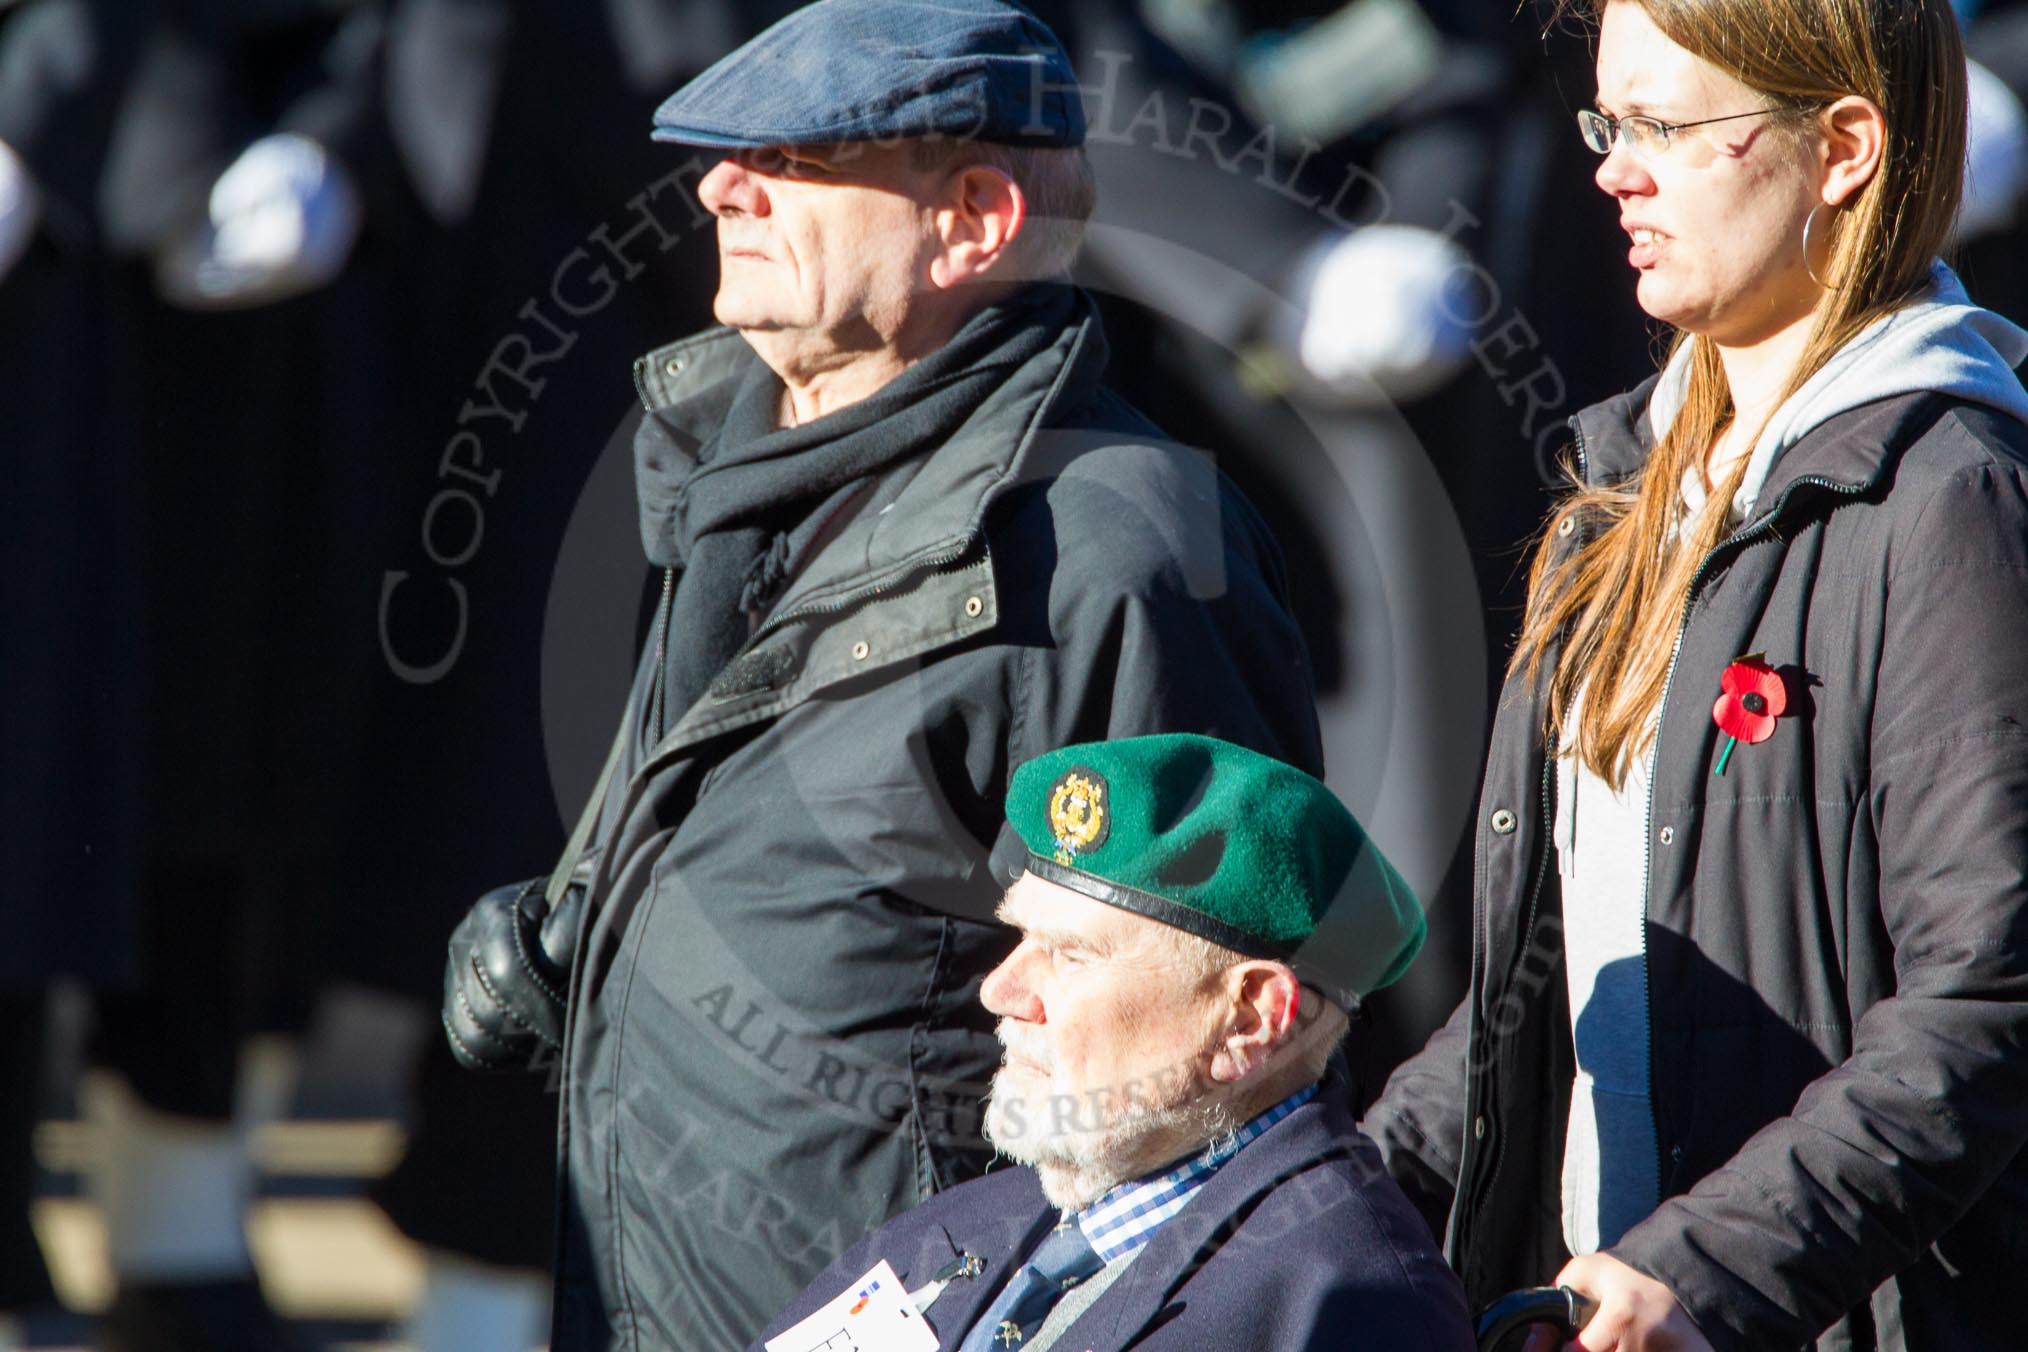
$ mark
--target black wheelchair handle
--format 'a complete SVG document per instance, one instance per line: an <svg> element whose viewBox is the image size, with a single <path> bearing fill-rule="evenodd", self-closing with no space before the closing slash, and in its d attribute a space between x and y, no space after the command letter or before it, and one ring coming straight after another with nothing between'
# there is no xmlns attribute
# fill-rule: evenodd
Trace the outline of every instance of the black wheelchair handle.
<svg viewBox="0 0 2028 1352"><path fill-rule="evenodd" d="M1559 1328L1567 1338L1582 1329L1594 1313L1597 1305L1590 1298L1568 1287L1538 1287L1512 1292L1496 1301L1480 1315L1476 1328L1479 1352L1496 1352L1510 1335L1533 1324L1547 1324Z"/></svg>

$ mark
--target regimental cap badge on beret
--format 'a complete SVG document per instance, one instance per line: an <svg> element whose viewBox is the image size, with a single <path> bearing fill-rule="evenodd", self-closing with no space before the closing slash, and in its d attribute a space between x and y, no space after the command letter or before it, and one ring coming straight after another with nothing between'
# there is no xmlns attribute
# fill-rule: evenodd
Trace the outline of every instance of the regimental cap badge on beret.
<svg viewBox="0 0 2028 1352"><path fill-rule="evenodd" d="M1062 775L1052 784L1048 800L1048 820L1056 847L1053 857L1058 864L1070 865L1078 855L1088 853L1102 846L1109 835L1111 815L1106 777L1087 767L1077 766Z"/></svg>
<svg viewBox="0 0 2028 1352"><path fill-rule="evenodd" d="M1303 978L1346 1007L1400 977L1422 944L1426 922L1413 892L1327 785L1299 769L1240 745L1194 734L1164 734L1066 746L1021 764L1011 778L1006 803L1007 819L1028 849L1024 867L1043 880L1211 941L1241 954L1286 962Z"/></svg>

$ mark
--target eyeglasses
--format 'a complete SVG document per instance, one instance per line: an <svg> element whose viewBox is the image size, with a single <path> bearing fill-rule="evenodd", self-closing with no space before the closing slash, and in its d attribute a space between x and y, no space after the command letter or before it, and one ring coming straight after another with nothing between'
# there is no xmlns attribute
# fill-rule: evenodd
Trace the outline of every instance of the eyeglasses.
<svg viewBox="0 0 2028 1352"><path fill-rule="evenodd" d="M1614 118L1591 109L1581 109L1575 114L1585 145L1600 155L1609 154L1619 136L1623 133L1635 157L1646 159L1659 156L1668 150L1672 133L1688 128L1796 110L1784 106L1713 118L1672 124L1649 116L1636 115Z"/></svg>

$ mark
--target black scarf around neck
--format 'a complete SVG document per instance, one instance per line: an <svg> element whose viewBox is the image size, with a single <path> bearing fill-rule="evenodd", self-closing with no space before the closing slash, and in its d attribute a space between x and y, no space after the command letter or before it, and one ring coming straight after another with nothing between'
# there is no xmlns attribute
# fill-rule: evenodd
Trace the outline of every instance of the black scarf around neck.
<svg viewBox="0 0 2028 1352"><path fill-rule="evenodd" d="M799 427L777 427L783 383L759 360L749 368L717 433L699 449L696 467L672 496L669 539L682 574L676 585L663 656L663 688L652 736L657 739L698 699L774 603L829 519L879 471L935 451L1014 371L1043 352L1075 318L1078 310L1070 287L1035 284L978 313L941 347L867 398Z"/></svg>

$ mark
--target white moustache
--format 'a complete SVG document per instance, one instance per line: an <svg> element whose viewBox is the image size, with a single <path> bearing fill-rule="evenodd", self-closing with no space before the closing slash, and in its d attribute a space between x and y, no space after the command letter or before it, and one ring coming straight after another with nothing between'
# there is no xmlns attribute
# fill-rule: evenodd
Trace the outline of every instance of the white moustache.
<svg viewBox="0 0 2028 1352"><path fill-rule="evenodd" d="M1038 1043L1031 1045L1026 1033L1015 1034L1004 1019L995 1031L996 1038L1001 1043L1005 1057L1048 1072L1052 1069L1047 1049Z"/></svg>

